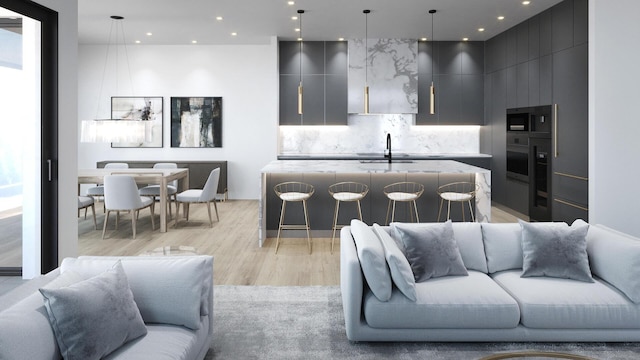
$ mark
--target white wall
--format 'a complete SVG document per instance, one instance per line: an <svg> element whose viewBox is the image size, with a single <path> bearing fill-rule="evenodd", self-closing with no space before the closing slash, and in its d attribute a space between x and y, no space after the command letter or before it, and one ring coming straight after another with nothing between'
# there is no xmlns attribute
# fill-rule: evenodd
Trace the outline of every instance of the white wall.
<svg viewBox="0 0 640 360"><path fill-rule="evenodd" d="M589 161L589 221L594 224L599 223L629 234L640 237L640 232L638 204L640 197L638 190L640 177L640 117L637 111L637 103L640 98L640 71L637 60L640 56L640 49L637 45L637 36L640 32L640 24L637 20L640 4L637 0L589 0L589 37L589 67L589 140L590 144Z"/></svg>
<svg viewBox="0 0 640 360"><path fill-rule="evenodd" d="M81 45L79 49L79 119L110 118L110 96L162 96L164 100L164 148L111 148L109 143L79 143L78 168L94 168L96 161L111 160L228 160L228 177L229 197L233 199L259 199L259 170L277 157L278 91L277 42L274 37L270 45L234 45L214 46L204 45L174 46L128 45L127 49L133 84L132 89L124 57L121 52L117 74L119 79L117 88L114 80L115 70L108 69L101 96L100 91L105 66L106 46ZM223 123L222 148L170 148L170 100L171 96L223 96ZM107 62L111 69L115 63L115 56Z"/></svg>
<svg viewBox="0 0 640 360"><path fill-rule="evenodd" d="M65 257L77 255L77 201L76 197L77 189L77 113L78 95L77 91L78 7L77 0L34 0L39 4L58 12L58 76L58 111L59 123L58 146L58 178L59 182L58 195L58 210L59 214L58 227L59 244L58 248L59 262Z"/></svg>

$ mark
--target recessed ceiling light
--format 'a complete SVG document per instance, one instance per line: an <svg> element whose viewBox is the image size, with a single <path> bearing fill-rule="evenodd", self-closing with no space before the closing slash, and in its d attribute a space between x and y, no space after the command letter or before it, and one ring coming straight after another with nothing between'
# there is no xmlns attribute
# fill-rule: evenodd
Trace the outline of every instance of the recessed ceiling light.
<svg viewBox="0 0 640 360"><path fill-rule="evenodd" d="M300 32L300 28L295 28L295 32Z"/></svg>
<svg viewBox="0 0 640 360"><path fill-rule="evenodd" d="M146 34L147 36L151 36L154 35L150 32L147 32Z"/></svg>
<svg viewBox="0 0 640 360"><path fill-rule="evenodd" d="M478 31L481 32L485 31L485 29L483 28L479 28Z"/></svg>
<svg viewBox="0 0 640 360"><path fill-rule="evenodd" d="M293 1L288 1L288 3L287 1L288 5L293 5L296 3Z"/></svg>
<svg viewBox="0 0 640 360"><path fill-rule="evenodd" d="M427 38L425 37L421 38L420 40L424 42L425 41L427 41Z"/></svg>
<svg viewBox="0 0 640 360"><path fill-rule="evenodd" d="M140 44L142 42L139 40L135 40L136 45L137 44Z"/></svg>
<svg viewBox="0 0 640 360"><path fill-rule="evenodd" d="M196 44L197 42L197 40L192 40L191 42L192 44Z"/></svg>
<svg viewBox="0 0 640 360"><path fill-rule="evenodd" d="M302 41L303 39L299 37L298 39L297 37L297 41Z"/></svg>
<svg viewBox="0 0 640 360"><path fill-rule="evenodd" d="M217 15L216 20L220 21L224 19L223 18L222 16L218 16Z"/></svg>
<svg viewBox="0 0 640 360"><path fill-rule="evenodd" d="M338 41L344 41L345 39L341 37L342 38L338 38Z"/></svg>
<svg viewBox="0 0 640 360"><path fill-rule="evenodd" d="M506 18L503 16L498 16L497 19L499 20L503 20Z"/></svg>
<svg viewBox="0 0 640 360"><path fill-rule="evenodd" d="M465 37L461 40L466 41L470 40L468 39L470 38Z"/></svg>
<svg viewBox="0 0 640 360"><path fill-rule="evenodd" d="M521 3L524 5L529 5L531 2L527 0L526 0Z"/></svg>
<svg viewBox="0 0 640 360"><path fill-rule="evenodd" d="M298 17L296 16L292 16L291 19L294 20L298 20Z"/></svg>
<svg viewBox="0 0 640 360"><path fill-rule="evenodd" d="M237 33L236 32L232 32L231 35L233 36L237 36Z"/></svg>

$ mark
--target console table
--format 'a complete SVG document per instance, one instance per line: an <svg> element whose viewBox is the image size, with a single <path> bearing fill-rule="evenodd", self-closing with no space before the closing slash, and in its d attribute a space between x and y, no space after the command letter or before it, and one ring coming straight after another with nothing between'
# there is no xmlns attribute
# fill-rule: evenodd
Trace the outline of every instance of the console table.
<svg viewBox="0 0 640 360"><path fill-rule="evenodd" d="M189 169L189 182L188 187L191 189L202 189L204 186L211 171L216 168L220 168L220 176L217 193L222 195L223 200L226 200L228 195L227 176L227 161L189 161L159 160L127 161L129 160L104 160L96 163L97 168L104 168L105 164L115 162L127 163L130 168L152 168L155 163L176 163L179 168L185 168Z"/></svg>

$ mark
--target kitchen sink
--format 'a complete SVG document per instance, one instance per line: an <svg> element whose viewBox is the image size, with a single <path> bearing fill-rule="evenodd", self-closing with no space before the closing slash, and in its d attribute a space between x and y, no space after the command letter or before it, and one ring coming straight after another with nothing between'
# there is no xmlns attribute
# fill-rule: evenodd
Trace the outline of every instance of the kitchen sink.
<svg viewBox="0 0 640 360"><path fill-rule="evenodd" d="M376 164L380 163L380 164L390 162L386 159L376 159L374 160L359 160L359 162L364 164L367 163L372 163ZM392 159L391 163L412 163L415 161L411 160L398 160Z"/></svg>

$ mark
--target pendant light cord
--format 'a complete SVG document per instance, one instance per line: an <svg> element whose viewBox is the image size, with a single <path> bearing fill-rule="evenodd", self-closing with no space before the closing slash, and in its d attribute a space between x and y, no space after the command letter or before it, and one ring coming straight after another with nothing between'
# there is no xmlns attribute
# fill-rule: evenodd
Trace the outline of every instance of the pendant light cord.
<svg viewBox="0 0 640 360"><path fill-rule="evenodd" d="M304 12L304 10L298 10L299 16L299 23L300 33L299 40L300 38L299 53L300 51L299 58L300 78L300 85L302 85L303 80L302 73L303 69L302 64L303 41L303 40L302 17Z"/></svg>
<svg viewBox="0 0 640 360"><path fill-rule="evenodd" d="M431 10L428 12L430 12L432 20L431 27L431 32L432 52L432 57L431 61L432 65L432 84L433 86L434 76L434 59L435 51L434 32L434 16L435 10Z"/></svg>
<svg viewBox="0 0 640 360"><path fill-rule="evenodd" d="M365 16L365 47L364 51L365 67L365 86L368 85L368 18L369 10L364 10Z"/></svg>

